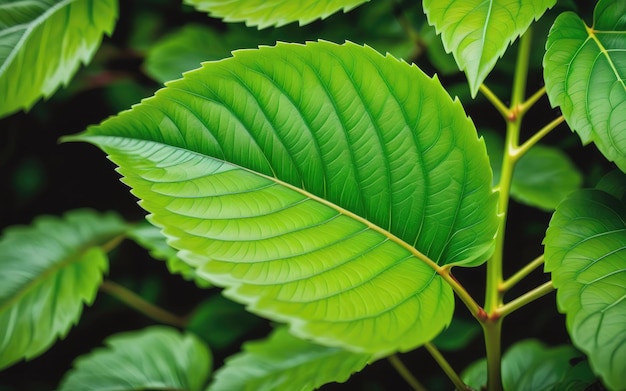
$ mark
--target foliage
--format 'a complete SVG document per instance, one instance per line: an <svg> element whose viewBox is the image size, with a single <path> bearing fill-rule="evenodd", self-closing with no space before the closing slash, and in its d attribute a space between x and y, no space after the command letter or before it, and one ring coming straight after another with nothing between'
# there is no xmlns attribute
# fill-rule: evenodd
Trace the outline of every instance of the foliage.
<svg viewBox="0 0 626 391"><path fill-rule="evenodd" d="M1 389L58 389L303 390L338 387L391 387L389 377L377 375L384 357L413 390L432 388L532 390L622 389L626 383L626 290L625 236L626 32L626 0L599 0L592 9L581 2L424 0L423 7L408 1L333 0L293 2L278 0L186 1L186 7L165 0L152 4L78 0L52 1L0 1L0 116L8 134L30 133L25 123L38 119L57 128L56 109L70 107L73 119L99 123L78 134L62 130L62 141L87 142L104 151L146 214L121 206L131 198L125 190L113 201L113 187L85 162L85 176L68 167L27 165L15 167L13 185L27 207L45 184L42 173L28 181L30 171L59 169L54 182L69 201L96 181L106 198L96 209L118 209L120 214L83 208L66 212L63 217L39 216L28 226L8 218L0 244L0 349ZM51 379L35 384L23 374L60 356L64 349L74 364L60 360ZM442 371L405 367L398 354L414 358L423 348ZM555 290L558 312L526 308ZM100 107L95 97L109 97L99 118L93 119L74 107ZM53 147L44 143L46 151L64 148L75 166L83 143ZM125 311L122 303L145 315L139 320L130 316L110 316L111 311ZM35 103L62 85L69 85L47 102ZM82 178L68 191L60 184L68 178ZM9 157L23 149L6 142ZM523 314L516 326L503 322ZM71 348L72 337L80 340L80 350ZM593 142L598 150L575 146ZM575 133L554 130L565 124ZM545 44L544 58L533 55ZM476 291L486 293L480 304Z"/></svg>

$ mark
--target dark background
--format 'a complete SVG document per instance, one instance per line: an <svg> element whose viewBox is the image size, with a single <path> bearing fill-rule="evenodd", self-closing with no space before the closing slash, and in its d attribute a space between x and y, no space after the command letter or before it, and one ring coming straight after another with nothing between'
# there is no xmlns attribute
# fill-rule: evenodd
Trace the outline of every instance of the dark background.
<svg viewBox="0 0 626 391"><path fill-rule="evenodd" d="M150 95L162 85L145 72L144 61L151 45L182 26L192 23L213 27L217 33L228 34L227 26L175 1L122 1L118 23L112 37L106 37L93 62L80 70L68 87L60 90L49 101L40 101L27 113L20 112L0 120L0 228L18 224L28 224L38 215L61 215L68 210L85 207L101 211L114 210L129 221L142 220L144 214L101 150L84 143L58 143L59 137L79 132ZM93 306L85 309L78 325L70 330L69 335L44 354L30 362L20 363L0 373L0 390L53 390L76 357L100 345L104 338L117 332L142 328L155 323L101 292ZM407 23L420 32L424 21L418 1L378 1L387 5L367 4L346 15L337 15L301 28L291 25L275 30L266 40L302 41L307 38L328 37L337 42L349 39L358 43L370 43L381 52L407 38L401 23ZM170 275L162 262L151 259L145 251L129 241L112 252L109 279L122 284L166 309L180 315L186 314L206 298L219 293L217 289L201 290L178 276ZM505 277L543 252L541 244L551 214L512 201L508 220ZM550 345L569 343L563 317L556 310L554 293L507 317L504 326L504 348L522 338L536 338ZM504 121L484 98L470 99L464 75L458 72L441 72L435 58L427 55L428 42L421 42L403 56L409 61L415 61L427 74L439 73L442 83L459 96L478 129L504 129ZM593 186L600 177L612 168L593 146L582 147L579 138L563 124L543 141L565 150L584 176L584 186ZM323 389L401 390L409 388L386 360L380 360L350 379L346 386L328 385ZM535 30L536 41L527 92L532 93L543 86L540 64L547 29L556 15L565 9L576 9L590 21L592 3L562 2L545 16ZM418 379L435 390L452 388L439 368L422 348L400 356ZM512 79L513 47L485 82L506 101ZM216 368L229 355L237 352L242 341L264 337L272 327L266 320L257 320L254 327L242 334L230 345L213 351ZM559 115L543 97L525 119L523 139ZM485 353L479 336L462 351L444 353L458 372ZM456 276L478 300L482 302L485 267L470 270L455 269ZM512 290L511 298L532 288L548 279L539 269ZM460 302L456 312L461 318L472 319ZM388 40L373 39L382 32ZM260 35L252 27L251 36Z"/></svg>

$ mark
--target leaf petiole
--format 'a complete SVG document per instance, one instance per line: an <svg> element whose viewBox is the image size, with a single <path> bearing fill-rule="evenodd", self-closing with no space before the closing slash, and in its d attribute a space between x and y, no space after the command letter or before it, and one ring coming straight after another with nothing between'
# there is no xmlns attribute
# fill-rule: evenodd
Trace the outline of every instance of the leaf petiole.
<svg viewBox="0 0 626 391"><path fill-rule="evenodd" d="M499 292L503 293L509 290L520 281L527 276L533 271L544 263L544 255L542 254L529 263L509 278L507 280L503 281L499 288Z"/></svg>
<svg viewBox="0 0 626 391"><path fill-rule="evenodd" d="M416 391L427 391L426 387L423 386L413 375L406 367L404 364L396 354L387 357L388 360L394 368L407 383Z"/></svg>
<svg viewBox="0 0 626 391"><path fill-rule="evenodd" d="M483 94L498 111L506 121L510 116L510 111L500 99L483 83L479 87L479 91Z"/></svg>
<svg viewBox="0 0 626 391"><path fill-rule="evenodd" d="M524 115L539 99L545 95L546 91L546 87L544 86L537 91L532 95L524 102L518 106L518 111L519 115Z"/></svg>
<svg viewBox="0 0 626 391"><path fill-rule="evenodd" d="M495 313L501 317L508 315L518 309L538 299L555 290L552 281L548 281L543 284L522 295L508 303L498 308Z"/></svg>
<svg viewBox="0 0 626 391"><path fill-rule="evenodd" d="M445 373L455 386L456 390L460 390L461 391L470 389L462 380L457 373L451 366L434 344L430 343L426 343L424 346L426 350L430 353L433 358Z"/></svg>
<svg viewBox="0 0 626 391"><path fill-rule="evenodd" d="M552 121L537 132L514 151L514 158L517 159L521 158L527 151L545 136L553 130L559 125L564 122L564 118L562 114L561 116Z"/></svg>

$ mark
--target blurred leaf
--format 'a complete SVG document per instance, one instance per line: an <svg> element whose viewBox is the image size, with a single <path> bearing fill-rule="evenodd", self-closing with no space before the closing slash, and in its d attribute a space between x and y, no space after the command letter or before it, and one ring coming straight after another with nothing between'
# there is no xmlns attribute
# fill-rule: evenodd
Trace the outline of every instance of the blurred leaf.
<svg viewBox="0 0 626 391"><path fill-rule="evenodd" d="M226 22L240 22L245 21L247 26L257 26L261 29L271 26L280 26L297 21L301 26L310 23L317 19L323 19L341 10L346 12L369 0L301 0L297 2L289 0L233 0L229 1L215 0L184 0L184 4L189 4L198 10L208 12L212 17L221 18Z"/></svg>
<svg viewBox="0 0 626 391"><path fill-rule="evenodd" d="M605 192L609 194L618 199L623 200L626 192L626 175L619 170L615 169L602 177L596 186L597 189Z"/></svg>
<svg viewBox="0 0 626 391"><path fill-rule="evenodd" d="M580 137L584 145L593 141L602 154L610 161L614 161L622 171L626 171L626 91L626 4L626 0L600 0L595 7L593 25L588 27L579 16L572 12L563 13L556 19L548 37L544 62L544 77L548 96L553 107L559 106L568 124Z"/></svg>
<svg viewBox="0 0 626 391"><path fill-rule="evenodd" d="M574 366L569 368L566 372L559 384L554 387L552 391L588 391L594 390L591 386L599 381L592 371L587 360L585 359Z"/></svg>
<svg viewBox="0 0 626 391"><path fill-rule="evenodd" d="M470 321L460 318L455 317L449 326L432 341L440 350L447 351L455 351L464 348L476 338L481 333L481 329L479 325L476 321Z"/></svg>
<svg viewBox="0 0 626 391"><path fill-rule="evenodd" d="M201 390L208 378L212 363L212 358L209 350L197 337L189 333L182 334L173 328L161 326L155 326L141 330L117 334L105 340L106 348L99 348L86 355L80 357L74 362L73 369L66 374L61 383L58 391L77 391L144 390L148 389L197 391Z"/></svg>
<svg viewBox="0 0 626 391"><path fill-rule="evenodd" d="M125 224L115 213L101 214L88 210L76 210L67 213L63 218L44 216L37 218L31 226L17 226L6 228L0 241L0 271L2 278L0 291L0 368L7 367L24 358L30 359L39 355L49 348L58 337L64 338L72 324L77 322L82 310L83 303L92 304L103 274L108 269L108 261L103 246L123 234L126 228Z"/></svg>
<svg viewBox="0 0 626 391"><path fill-rule="evenodd" d="M472 95L475 96L480 85L512 42L519 36L523 34L534 20L539 19L547 9L555 4L557 0L530 0L522 2L513 2L505 0L423 0L423 7L428 17L429 23L434 26L441 35L443 44L446 51L453 54L459 67L466 73Z"/></svg>
<svg viewBox="0 0 626 391"><path fill-rule="evenodd" d="M260 324L261 319L245 311L243 306L225 298L221 295L213 295L198 306L189 320L186 328L202 338L215 350L223 349L231 345Z"/></svg>
<svg viewBox="0 0 626 391"><path fill-rule="evenodd" d="M151 256L158 260L165 261L168 269L170 273L182 275L186 280L195 282L198 287L203 288L207 288L211 286L210 282L203 278L198 276L195 269L179 258L177 254L177 250L167 244L166 237L162 234L160 229L146 222L134 225L128 230L128 237L149 251Z"/></svg>
<svg viewBox="0 0 626 391"><path fill-rule="evenodd" d="M570 193L580 188L582 181L582 175L566 154L559 149L552 147L540 145L535 145L517 162L511 184L511 197L519 202L546 210L552 210ZM481 134L485 139L494 175L494 185L498 183L501 172L502 155L504 146L501 136L492 131L482 131Z"/></svg>
<svg viewBox="0 0 626 391"><path fill-rule="evenodd" d="M582 354L572 347L566 345L550 348L535 340L525 340L517 343L509 348L502 358L502 381L504 390L526 391L551 390L564 382L570 382L572 364L569 362ZM478 390L487 383L487 367L485 359L481 359L464 370L461 376L466 384Z"/></svg>
<svg viewBox="0 0 626 391"><path fill-rule="evenodd" d="M362 370L367 364L370 356L366 354L349 352L340 348L335 348L316 345L294 337L284 327L274 331L268 339L244 344L242 353L237 354L227 359L225 365L216 372L214 380L206 391L301 391L315 389L327 383L334 382L345 382L352 373Z"/></svg>
<svg viewBox="0 0 626 391"><path fill-rule="evenodd" d="M117 0L0 0L0 92L0 118L21 109L29 110L40 97L50 97L60 85L66 85L75 73L81 63L88 63L100 44L103 34L111 35L117 15Z"/></svg>
<svg viewBox="0 0 626 391"><path fill-rule="evenodd" d="M558 206L552 218L544 240L545 250L545 271L552 273L552 280L557 292L558 309L566 314L567 328L574 344L588 355L591 367L611 389L618 389L626 383L626 329L625 325L626 303L626 208L622 202L606 192L595 189L586 189L573 193Z"/></svg>

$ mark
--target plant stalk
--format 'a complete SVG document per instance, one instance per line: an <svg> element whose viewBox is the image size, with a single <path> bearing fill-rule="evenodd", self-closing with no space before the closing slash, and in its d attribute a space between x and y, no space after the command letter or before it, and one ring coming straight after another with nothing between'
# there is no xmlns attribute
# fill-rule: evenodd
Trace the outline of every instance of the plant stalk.
<svg viewBox="0 0 626 391"><path fill-rule="evenodd" d="M520 308L542 297L551 292L555 289L551 281L547 281L547 282L532 290L522 295L508 303L502 306L497 310L497 314L502 317L506 316Z"/></svg>
<svg viewBox="0 0 626 391"><path fill-rule="evenodd" d="M184 318L180 317L150 303L130 290L110 280L104 280L100 286L100 290L109 294L134 309L152 319L158 322L180 328L184 328L187 322Z"/></svg>
<svg viewBox="0 0 626 391"><path fill-rule="evenodd" d="M404 364L395 353L387 358L394 368L407 383L411 386L413 390L418 391L427 391L426 387L423 386L412 374L406 367Z"/></svg>
<svg viewBox="0 0 626 391"><path fill-rule="evenodd" d="M442 369L455 386L457 390L461 391L465 391L470 389L462 380L457 373L451 366L434 344L430 343L426 343L424 346L426 350L427 350Z"/></svg>
<svg viewBox="0 0 626 391"><path fill-rule="evenodd" d="M564 122L564 118L562 115L552 121L537 132L519 147L515 152L515 158L518 159L526 153L526 152L546 135L553 130L559 125Z"/></svg>
<svg viewBox="0 0 626 391"><path fill-rule="evenodd" d="M542 254L529 263L517 272L512 276L503 282L500 287L500 292L503 293L509 290L519 282L533 271L544 263L544 255Z"/></svg>

